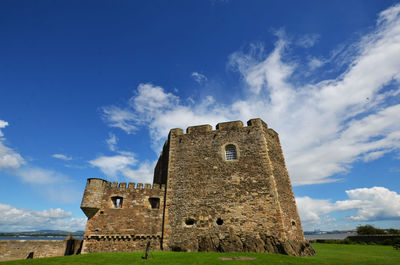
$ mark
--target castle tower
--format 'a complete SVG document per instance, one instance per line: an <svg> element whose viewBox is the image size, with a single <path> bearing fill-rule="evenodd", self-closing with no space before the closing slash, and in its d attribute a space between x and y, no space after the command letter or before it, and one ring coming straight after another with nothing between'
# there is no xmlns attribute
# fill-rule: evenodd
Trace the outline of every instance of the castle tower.
<svg viewBox="0 0 400 265"><path fill-rule="evenodd" d="M89 219L94 216L101 207L104 194L107 188L108 184L108 182L102 179L95 178L91 178L87 180L87 182L85 190L81 204L81 208L82 210Z"/></svg>
<svg viewBox="0 0 400 265"><path fill-rule="evenodd" d="M150 240L152 249L179 251L218 251L227 252L238 251L280 253L299 256L313 255L314 251L304 237L278 134L267 126L261 119L251 119L245 127L241 121L219 123L214 131L210 125L188 127L185 134L182 129L172 129L165 143L154 172L153 187L149 184L140 184L112 183L99 179L88 179L81 207L88 217L82 252L125 251L140 251L145 249L146 244Z"/></svg>
<svg viewBox="0 0 400 265"><path fill-rule="evenodd" d="M189 127L184 134L181 129L172 129L156 167L153 183L167 184L164 218L163 247L167 250L196 251L227 251L282 252L280 249L287 248L284 252L294 255L308 255L314 251L305 241L281 147L277 133L271 129L260 119L251 119L245 127L241 121L219 123L214 131L210 125Z"/></svg>

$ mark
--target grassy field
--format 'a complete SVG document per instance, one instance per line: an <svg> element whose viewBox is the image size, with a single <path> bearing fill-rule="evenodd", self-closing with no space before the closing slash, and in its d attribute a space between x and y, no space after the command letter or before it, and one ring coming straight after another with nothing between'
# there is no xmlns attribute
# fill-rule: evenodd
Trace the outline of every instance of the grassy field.
<svg viewBox="0 0 400 265"><path fill-rule="evenodd" d="M189 253L167 252L151 252L148 260L141 259L142 253L100 253L74 256L12 261L1 263L1 265L12 264L26 264L49 265L58 264L81 265L109 264L114 265L141 264L157 264L161 265L176 264L194 264L198 265L203 264L227 264L231 265L238 264L336 264L355 264L372 265L383 264L388 265L393 264L400 265L400 251L394 249L390 246L355 245L333 244L312 244L317 252L317 256L307 257L294 257L274 254L256 253ZM219 257L244 257L244 256L257 258L254 260L220 260Z"/></svg>

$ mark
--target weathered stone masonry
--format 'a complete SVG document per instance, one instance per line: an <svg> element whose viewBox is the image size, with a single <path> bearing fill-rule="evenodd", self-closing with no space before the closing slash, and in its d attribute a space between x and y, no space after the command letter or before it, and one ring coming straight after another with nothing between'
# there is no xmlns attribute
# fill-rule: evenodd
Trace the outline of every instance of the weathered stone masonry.
<svg viewBox="0 0 400 265"><path fill-rule="evenodd" d="M186 134L180 129L172 129L162 151L154 172L153 188L147 183L144 189L140 183L137 188L133 182L127 187L125 183L118 184L99 179L88 179L81 207L88 217L83 248L83 252L116 251L132 251L143 250L149 240L153 249L185 251L244 251L282 253L293 255L312 255L314 252L310 245L305 241L281 147L277 133L271 129L260 119L251 119L245 127L241 121L219 123L214 131L210 125L193 126L187 129Z"/></svg>

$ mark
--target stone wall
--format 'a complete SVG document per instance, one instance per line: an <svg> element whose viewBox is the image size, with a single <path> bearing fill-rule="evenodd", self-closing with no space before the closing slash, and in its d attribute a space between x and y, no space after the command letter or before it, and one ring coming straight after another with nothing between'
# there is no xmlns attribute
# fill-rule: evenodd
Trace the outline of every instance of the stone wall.
<svg viewBox="0 0 400 265"><path fill-rule="evenodd" d="M368 243L372 242L377 243L381 243L388 240L392 240L399 239L400 241L400 235L389 235L381 234L383 235L377 234L379 235L361 235L349 236L345 238L348 239L354 242L360 243L363 242Z"/></svg>
<svg viewBox="0 0 400 265"><path fill-rule="evenodd" d="M255 119L249 121L249 124L253 124L253 126L262 126L265 140L268 150L268 158L273 170L273 174L277 191L279 204L281 210L283 226L288 240L305 240L298 212L297 210L295 198L293 193L289 175L287 169L278 134L272 129L268 128L266 124L261 120Z"/></svg>
<svg viewBox="0 0 400 265"><path fill-rule="evenodd" d="M115 182L111 183L101 179L88 179L81 207L88 217L84 238L82 253L99 252L126 251L136 251L144 249L148 241L152 241L152 249L160 249L165 185L155 185L153 188L149 183L144 185L140 183L136 187L134 183L120 183L119 185Z"/></svg>
<svg viewBox="0 0 400 265"><path fill-rule="evenodd" d="M283 242L287 240L300 240L304 242L304 238L283 156L280 147L278 136L267 129L268 136L264 134L263 122L259 119L249 120L249 126L244 127L241 121L217 124L217 130L213 130L210 125L188 127L185 135L181 129L172 129L167 143L169 152L168 176L160 179L167 179L167 189L165 211L164 248L168 250L199 251L265 251L269 241ZM236 146L237 159L226 161L225 156L225 148L228 144ZM284 200L283 205L286 212L283 215L280 203L280 194ZM271 162L270 155L279 155ZM276 180L273 173L277 173L280 179ZM291 232L287 238L288 229Z"/></svg>
<svg viewBox="0 0 400 265"><path fill-rule="evenodd" d="M65 252L65 241L61 240L0 240L0 261L14 260L19 259L26 259L30 252L33 252L33 258L49 257L58 256L64 256Z"/></svg>

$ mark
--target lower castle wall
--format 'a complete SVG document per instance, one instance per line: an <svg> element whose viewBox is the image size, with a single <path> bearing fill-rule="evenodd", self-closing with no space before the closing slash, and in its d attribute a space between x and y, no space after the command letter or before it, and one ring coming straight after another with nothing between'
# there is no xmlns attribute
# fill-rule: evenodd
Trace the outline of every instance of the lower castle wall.
<svg viewBox="0 0 400 265"><path fill-rule="evenodd" d="M66 245L66 241L60 240L0 240L0 261L14 260L21 259L26 259L30 252L33 252L33 258L51 257L58 256L64 256Z"/></svg>
<svg viewBox="0 0 400 265"><path fill-rule="evenodd" d="M357 243L364 242L368 243L371 242L378 243L388 240L400 239L400 235L358 235L354 236L349 236L345 238L348 239L354 242L359 242Z"/></svg>
<svg viewBox="0 0 400 265"><path fill-rule="evenodd" d="M153 251L160 250L160 244L161 236L156 236L148 237L144 235L136 238L109 238L103 237L86 239L83 244L83 248L86 253L105 252L126 252L141 251L145 251L148 242L150 241L150 250Z"/></svg>

